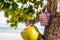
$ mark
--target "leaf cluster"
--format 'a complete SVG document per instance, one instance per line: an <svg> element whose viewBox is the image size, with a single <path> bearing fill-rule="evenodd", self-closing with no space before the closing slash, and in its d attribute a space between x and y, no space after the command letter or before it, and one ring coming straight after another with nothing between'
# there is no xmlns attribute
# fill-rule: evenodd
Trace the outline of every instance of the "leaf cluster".
<svg viewBox="0 0 60 40"><path fill-rule="evenodd" d="M15 27L15 30L17 28L19 23L22 22L23 23L27 21L28 20L30 20L36 17L35 16L34 14L38 15L36 14L39 12L34 10L36 9L36 10L40 8L38 7L42 7L43 3L44 0L0 0L0 11L4 11L4 15L7 19L8 17L7 23L11 23L10 24L11 27ZM18 4L22 4L22 7L21 5L19 6ZM32 6L32 4L33 4L33 5ZM26 7L25 8L25 6L26 6Z"/></svg>

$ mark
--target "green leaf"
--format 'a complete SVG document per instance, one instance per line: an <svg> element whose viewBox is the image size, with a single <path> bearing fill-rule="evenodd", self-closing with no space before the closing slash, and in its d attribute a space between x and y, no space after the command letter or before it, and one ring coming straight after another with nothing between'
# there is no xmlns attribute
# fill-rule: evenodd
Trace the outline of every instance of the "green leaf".
<svg viewBox="0 0 60 40"><path fill-rule="evenodd" d="M13 2L12 5L12 9L15 10L16 10L17 7L18 9L18 6L16 2Z"/></svg>
<svg viewBox="0 0 60 40"><path fill-rule="evenodd" d="M19 3L26 4L28 1L29 0L15 0Z"/></svg>
<svg viewBox="0 0 60 40"><path fill-rule="evenodd" d="M4 0L0 0L0 2L4 2Z"/></svg>
<svg viewBox="0 0 60 40"><path fill-rule="evenodd" d="M2 9L5 10L10 7L10 3L8 3L4 2L2 5Z"/></svg>

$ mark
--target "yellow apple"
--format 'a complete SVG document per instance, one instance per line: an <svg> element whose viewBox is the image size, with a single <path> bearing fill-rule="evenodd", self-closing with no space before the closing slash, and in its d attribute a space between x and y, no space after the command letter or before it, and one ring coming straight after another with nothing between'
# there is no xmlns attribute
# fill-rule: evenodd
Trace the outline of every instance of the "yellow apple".
<svg viewBox="0 0 60 40"><path fill-rule="evenodd" d="M35 27L37 26L33 26L29 27L25 29L21 32L21 35L24 40L38 40L39 34L39 32L37 28Z"/></svg>
<svg viewBox="0 0 60 40"><path fill-rule="evenodd" d="M28 34L30 38L30 40L38 40L39 32L35 26L33 26L28 29Z"/></svg>

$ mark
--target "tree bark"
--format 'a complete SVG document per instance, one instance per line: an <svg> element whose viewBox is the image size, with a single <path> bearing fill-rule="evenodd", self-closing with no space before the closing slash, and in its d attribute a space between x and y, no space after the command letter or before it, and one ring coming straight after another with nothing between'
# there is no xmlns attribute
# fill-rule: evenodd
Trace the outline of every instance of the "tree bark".
<svg viewBox="0 0 60 40"><path fill-rule="evenodd" d="M60 18L59 20L60 17L56 17L54 18L53 18L49 27L45 27L44 40L60 40Z"/></svg>
<svg viewBox="0 0 60 40"><path fill-rule="evenodd" d="M50 24L49 26L45 27L44 36L44 40L60 40L60 17L57 17L55 16L57 7L57 0L48 0L48 4L50 4L46 7L48 8L48 12L51 13L51 17Z"/></svg>

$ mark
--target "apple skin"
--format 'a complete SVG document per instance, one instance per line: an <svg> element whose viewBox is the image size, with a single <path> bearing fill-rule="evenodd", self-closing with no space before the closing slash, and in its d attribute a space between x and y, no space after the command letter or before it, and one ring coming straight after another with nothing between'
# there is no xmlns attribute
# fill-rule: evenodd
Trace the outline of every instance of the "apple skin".
<svg viewBox="0 0 60 40"><path fill-rule="evenodd" d="M38 40L39 32L35 26L33 26L29 28L28 33L31 40Z"/></svg>
<svg viewBox="0 0 60 40"><path fill-rule="evenodd" d="M27 29L28 30L23 30L21 33L22 38L25 40L38 40L38 38L40 34L40 33L37 28L36 26L32 26Z"/></svg>

